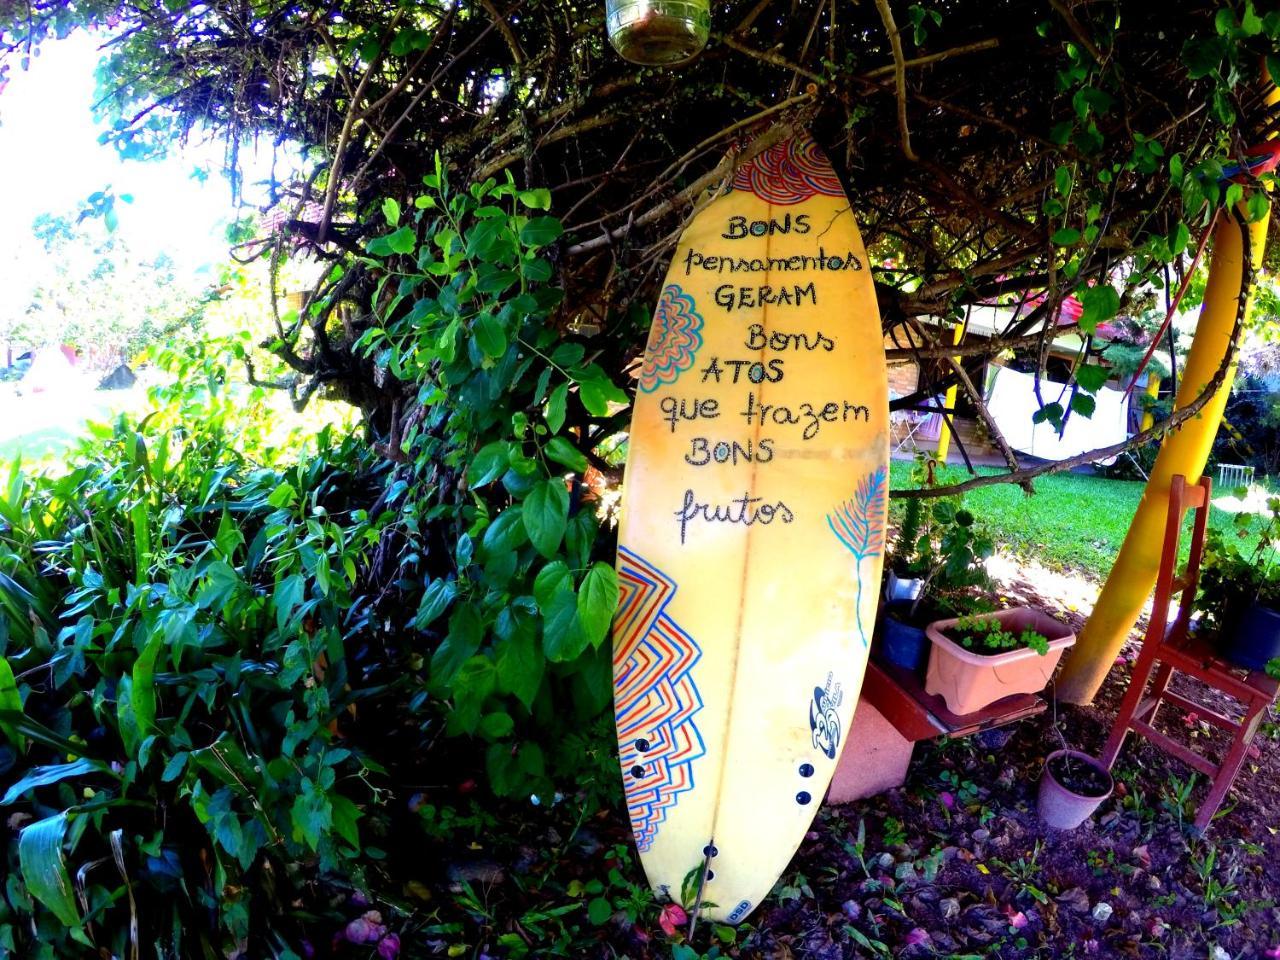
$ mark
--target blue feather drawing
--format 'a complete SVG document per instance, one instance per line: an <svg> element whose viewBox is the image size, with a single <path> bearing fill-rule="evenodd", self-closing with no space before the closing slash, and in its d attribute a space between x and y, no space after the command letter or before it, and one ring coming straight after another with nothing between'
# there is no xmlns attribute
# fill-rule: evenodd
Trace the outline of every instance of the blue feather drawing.
<svg viewBox="0 0 1280 960"><path fill-rule="evenodd" d="M863 561L880 556L884 550L887 495L887 469L881 465L859 482L853 498L841 504L827 516L828 524L835 536L854 556L856 563L857 588L858 632L865 648L868 643L860 615L862 603L862 584L861 566Z"/></svg>

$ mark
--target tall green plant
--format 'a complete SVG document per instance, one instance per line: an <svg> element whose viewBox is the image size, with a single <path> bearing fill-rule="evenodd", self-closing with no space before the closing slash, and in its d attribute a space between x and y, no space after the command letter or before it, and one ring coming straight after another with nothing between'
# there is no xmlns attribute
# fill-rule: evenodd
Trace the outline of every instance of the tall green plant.
<svg viewBox="0 0 1280 960"><path fill-rule="evenodd" d="M372 308L379 321L357 344L367 357L405 384L407 416L394 455L404 460L402 526L430 523L443 532L434 554L414 557L414 573L427 581L413 625L432 641L427 691L449 699L448 730L487 739L486 764L491 785L498 793L524 793L552 789L547 773L580 776L586 751L605 763L609 752L591 731L611 697L610 658L603 646L619 593L611 559L597 559L601 518L583 483L596 444L617 432L628 398L552 317L562 292L549 284L555 272L547 251L563 232L559 221L547 214L551 194L489 179L464 191L452 189L438 159L410 213L389 199L381 207L389 232L369 242L361 267L381 274Z"/></svg>

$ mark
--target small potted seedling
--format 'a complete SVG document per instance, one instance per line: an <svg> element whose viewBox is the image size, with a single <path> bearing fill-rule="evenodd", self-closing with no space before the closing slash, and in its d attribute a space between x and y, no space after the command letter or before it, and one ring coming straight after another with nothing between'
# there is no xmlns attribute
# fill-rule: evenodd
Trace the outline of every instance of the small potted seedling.
<svg viewBox="0 0 1280 960"><path fill-rule="evenodd" d="M1090 817L1111 794L1114 786L1110 772L1094 757L1065 747L1053 752L1046 758L1039 785L1037 803L1039 816L1049 827L1066 830L1074 829Z"/></svg>
<svg viewBox="0 0 1280 960"><path fill-rule="evenodd" d="M1056 696L1052 699L1053 717L1051 729L1061 746L1046 757L1038 787L1037 808L1040 818L1050 827L1063 830L1073 830L1090 817L1113 792L1114 782L1109 769L1095 758L1069 747L1058 725Z"/></svg>
<svg viewBox="0 0 1280 960"><path fill-rule="evenodd" d="M1031 608L1015 608L995 612L934 621L925 630L932 644L926 678L926 692L943 697L952 713L963 715L975 712L1002 698L1017 694L1038 692L1047 685L1064 651L1075 643L1075 637L1070 628L1044 613Z"/></svg>

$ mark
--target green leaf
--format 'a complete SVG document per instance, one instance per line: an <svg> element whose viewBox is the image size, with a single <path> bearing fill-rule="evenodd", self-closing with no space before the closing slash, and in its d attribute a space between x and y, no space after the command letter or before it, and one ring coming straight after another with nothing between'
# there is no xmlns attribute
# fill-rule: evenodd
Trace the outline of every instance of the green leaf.
<svg viewBox="0 0 1280 960"><path fill-rule="evenodd" d="M456 608L450 618L448 633L435 652L431 661L432 678L445 683L450 682L461 666L477 652L483 637L484 627L479 614L471 603L465 601Z"/></svg>
<svg viewBox="0 0 1280 960"><path fill-rule="evenodd" d="M598 897L590 900L587 906L588 917L591 923L597 926L601 926L610 920L614 913L614 908L610 901L602 897Z"/></svg>
<svg viewBox="0 0 1280 960"><path fill-rule="evenodd" d="M597 560L589 569L579 589L577 611L579 620L589 642L594 646L599 646L607 634L618 603L619 591L616 573L613 567Z"/></svg>
<svg viewBox="0 0 1280 960"><path fill-rule="evenodd" d="M65 927L79 927L81 920L62 848L69 813L65 811L54 816L29 824L19 834L19 864L28 892L48 908Z"/></svg>
<svg viewBox="0 0 1280 960"><path fill-rule="evenodd" d="M1060 426L1062 421L1063 413L1063 407L1058 403L1055 402L1047 404L1034 412L1032 417L1033 423L1037 424L1048 421L1055 426Z"/></svg>
<svg viewBox="0 0 1280 960"><path fill-rule="evenodd" d="M57 783L70 778L93 773L111 773L110 767L104 762L86 758L82 758L69 763L40 766L30 769L22 778L11 785L0 800L0 806L6 806L18 802L27 791L39 787Z"/></svg>
<svg viewBox="0 0 1280 960"><path fill-rule="evenodd" d="M416 234L410 226L406 225L389 234L375 238L366 245L368 252L375 256L388 256L394 254L412 254L417 246Z"/></svg>
<svg viewBox="0 0 1280 960"><path fill-rule="evenodd" d="M627 403L627 395L615 385L598 365L593 364L578 374L579 392L583 404L593 416L604 416L608 414L608 406L610 402Z"/></svg>
<svg viewBox="0 0 1280 960"><path fill-rule="evenodd" d="M1189 77L1194 80L1205 77L1215 72L1226 53L1227 43L1220 37L1193 37L1184 44L1182 51L1182 59L1187 68Z"/></svg>
<svg viewBox="0 0 1280 960"><path fill-rule="evenodd" d="M577 658L588 647L588 638L577 615L577 598L570 589L555 594L547 608L543 609L543 649L548 660L555 662L566 662Z"/></svg>
<svg viewBox="0 0 1280 960"><path fill-rule="evenodd" d="M152 635L144 649L135 662L132 672L132 699L133 715L139 741L156 730L157 705L154 676L158 656L164 645L164 635L157 632Z"/></svg>
<svg viewBox="0 0 1280 960"><path fill-rule="evenodd" d="M485 530L482 540L482 546L489 556L504 554L519 549L528 539L522 520L523 509L519 504L503 510L490 524Z"/></svg>
<svg viewBox="0 0 1280 960"><path fill-rule="evenodd" d="M567 382L559 385L552 391L547 401L545 417L548 428L554 434L559 433L565 421L566 415L566 403L569 386Z"/></svg>
<svg viewBox="0 0 1280 960"><path fill-rule="evenodd" d="M514 722L510 715L504 712L492 712L481 718L478 728L479 733L487 739L494 740L508 736L514 730Z"/></svg>
<svg viewBox="0 0 1280 960"><path fill-rule="evenodd" d="M551 201L551 192L545 188L537 188L539 189L523 190L518 193L518 198L523 205L531 209L546 211L550 209Z"/></svg>
<svg viewBox="0 0 1280 960"><path fill-rule="evenodd" d="M467 469L468 486L475 488L483 486L496 480L505 473L509 465L509 447L505 442L495 441L481 448L472 459Z"/></svg>
<svg viewBox="0 0 1280 960"><path fill-rule="evenodd" d="M566 438L558 435L553 437L544 448L547 456L551 459L579 473L585 472L589 465L588 459Z"/></svg>
<svg viewBox="0 0 1280 960"><path fill-rule="evenodd" d="M482 313L475 319L472 330L477 344L485 355L494 358L501 357L507 350L507 337L501 322L492 315L487 313Z"/></svg>
<svg viewBox="0 0 1280 960"><path fill-rule="evenodd" d="M1267 212L1269 208L1269 201L1268 196L1263 190L1252 190L1246 202L1246 220L1251 223L1258 222Z"/></svg>
<svg viewBox="0 0 1280 960"><path fill-rule="evenodd" d="M424 593L414 620L414 627L419 630L424 630L444 613L457 595L456 581L451 579L437 578L430 583Z"/></svg>
<svg viewBox="0 0 1280 960"><path fill-rule="evenodd" d="M389 226L394 227L398 225L401 215L401 207L396 199L388 197L383 200L381 210Z"/></svg>
<svg viewBox="0 0 1280 960"><path fill-rule="evenodd" d="M1081 237L1081 232L1075 228L1061 228L1054 233L1051 238L1052 243L1058 246L1071 246L1077 244Z"/></svg>
<svg viewBox="0 0 1280 960"><path fill-rule="evenodd" d="M563 538L567 521L569 498L564 482L556 477L538 482L526 497L523 504L523 518L525 527L534 546L543 556L550 558L557 553Z"/></svg>
<svg viewBox="0 0 1280 960"><path fill-rule="evenodd" d="M322 837L332 824L332 806L323 790L309 778L302 778L302 790L296 798L291 809L292 835L295 841L304 842L313 850L317 850Z"/></svg>
<svg viewBox="0 0 1280 960"><path fill-rule="evenodd" d="M36 743L60 753L80 757L85 756L87 752L85 745L65 738L19 711L14 711L0 708L0 729L12 730L14 734L25 737Z"/></svg>
<svg viewBox="0 0 1280 960"><path fill-rule="evenodd" d="M531 708L540 688L545 667L545 658L536 645L534 636L522 631L500 645L496 663L498 689L502 692L516 696L525 706Z"/></svg>
<svg viewBox="0 0 1280 960"><path fill-rule="evenodd" d="M280 483L267 498L267 504L280 510L290 506L297 501L297 493L291 484L286 481Z"/></svg>
<svg viewBox="0 0 1280 960"><path fill-rule="evenodd" d="M1072 396L1070 406L1073 411L1087 418L1092 416L1096 408L1096 402L1095 398L1083 393L1077 393Z"/></svg>
<svg viewBox="0 0 1280 960"><path fill-rule="evenodd" d="M1096 393L1106 382L1110 376L1110 370L1100 365L1082 364L1076 369L1076 380L1082 389L1090 393Z"/></svg>
<svg viewBox="0 0 1280 960"><path fill-rule="evenodd" d="M520 240L526 246L536 248L545 246L556 241L563 233L563 227L558 219L548 216L534 217L520 230Z"/></svg>
<svg viewBox="0 0 1280 960"><path fill-rule="evenodd" d="M545 613L555 595L562 592L572 592L573 587L572 576L565 562L561 560L554 560L543 567L535 578L533 586L534 597L540 610Z"/></svg>
<svg viewBox="0 0 1280 960"><path fill-rule="evenodd" d="M1087 288L1079 294L1083 309L1080 319L1080 326L1087 333L1094 333L1098 325L1113 318L1119 309L1120 299L1119 294L1108 284L1103 283L1096 286Z"/></svg>
<svg viewBox="0 0 1280 960"><path fill-rule="evenodd" d="M293 618L295 612L301 606L305 593L305 580L301 573L295 573L277 582L273 597L277 627L282 633Z"/></svg>
<svg viewBox="0 0 1280 960"><path fill-rule="evenodd" d="M11 666L4 657L0 657L0 711L10 711L21 714L23 708L22 701ZM0 720L0 730L19 752L24 749L24 738L13 726L4 720Z"/></svg>

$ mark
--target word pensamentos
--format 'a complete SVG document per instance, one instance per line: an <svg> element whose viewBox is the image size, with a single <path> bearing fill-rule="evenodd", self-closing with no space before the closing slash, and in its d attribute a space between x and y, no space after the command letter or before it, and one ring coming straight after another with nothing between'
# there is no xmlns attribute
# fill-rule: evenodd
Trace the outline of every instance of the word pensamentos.
<svg viewBox="0 0 1280 960"><path fill-rule="evenodd" d="M821 245L815 254L799 254L783 257L758 257L752 258L704 254L690 249L686 254L684 264L687 277L695 268L715 273L725 273L794 272L807 270L824 271L859 271L864 268L860 260L853 252L848 251L843 254L827 253Z"/></svg>

